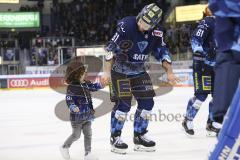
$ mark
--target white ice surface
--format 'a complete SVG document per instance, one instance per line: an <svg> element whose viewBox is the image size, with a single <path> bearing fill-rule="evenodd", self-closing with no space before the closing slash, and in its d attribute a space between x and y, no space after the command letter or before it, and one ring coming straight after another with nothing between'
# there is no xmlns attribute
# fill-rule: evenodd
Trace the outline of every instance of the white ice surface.
<svg viewBox="0 0 240 160"><path fill-rule="evenodd" d="M56 117L54 111L55 105L60 101L64 99L64 95L55 92L47 89L45 90L29 90L7 91L0 91L0 160L61 160L62 158L59 152L59 147L71 133L71 127L69 122L63 122ZM110 148L109 139L110 135L109 131L110 117L110 113L104 116L95 120L92 125L93 131L92 152L102 160L202 160L207 159L207 155L216 142L216 138L212 138L206 137L205 127L208 113L208 102L210 99L209 97L199 112L194 122L196 135L192 138L187 137L183 132L181 126L181 121L172 121L174 122L156 120L150 123L148 136L157 142L156 152L152 153L134 152L132 139L133 131L133 122L129 121L125 123L122 135L123 139L129 146L127 155L118 155L110 152ZM188 100L193 94L193 88L175 88L171 93L154 98L155 104L153 113L158 113L160 109L162 114L184 114ZM70 150L71 159L75 160L79 160L83 159L84 150L83 145L83 135L78 141L73 144ZM100 100L94 99L94 106L101 102ZM135 113L135 107L133 107L130 113ZM159 120L159 115L156 116Z"/></svg>

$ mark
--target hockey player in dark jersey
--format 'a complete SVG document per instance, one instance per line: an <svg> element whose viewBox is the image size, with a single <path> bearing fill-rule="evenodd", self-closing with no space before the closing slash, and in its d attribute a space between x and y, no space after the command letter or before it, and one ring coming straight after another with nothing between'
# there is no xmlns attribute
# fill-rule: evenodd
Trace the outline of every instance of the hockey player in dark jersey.
<svg viewBox="0 0 240 160"><path fill-rule="evenodd" d="M154 3L144 7L137 17L133 16L126 17L118 21L117 31L106 47L107 54L106 59L107 63L106 72L102 79L108 80L111 72L111 80L114 92L116 96L115 103L111 116L111 135L110 142L112 146L112 152L125 154L128 147L128 145L122 141L121 134L127 115L131 108L131 100L133 95L137 101L138 105L135 115L134 122L134 136L133 141L135 145L134 151L146 151L150 152L155 151L155 142L146 136L149 119L151 116L151 111L154 105L153 98L155 94L150 78L144 67L144 62L147 60L151 53L158 61L162 63L163 68L165 68L169 82L173 84L179 80L173 73L171 66L171 61L167 47L163 40L163 30L158 26L162 15L162 10Z"/></svg>
<svg viewBox="0 0 240 160"><path fill-rule="evenodd" d="M215 84L214 100L213 109L213 119L216 121L222 123L224 118L223 126L219 134L218 138L218 142L213 152L209 155L209 160L235 160L240 159L240 126L239 128L240 120L240 54L240 5L239 0L210 0L209 2L211 10L216 17L216 23L215 36L217 41L218 49L216 61Z"/></svg>
<svg viewBox="0 0 240 160"><path fill-rule="evenodd" d="M212 0L211 6L211 10L213 10L216 16L216 29L215 33L218 47L218 52L216 62L216 76L214 98L215 100L213 110L213 118L221 124L225 115L229 107L232 100L233 96L236 91L238 84L240 76L240 17L239 0L230 0L216 1Z"/></svg>
<svg viewBox="0 0 240 160"><path fill-rule="evenodd" d="M193 69L194 91L194 97L189 100L188 102L186 116L182 124L186 133L189 135L194 135L193 121L203 102L207 99L208 95L213 93L214 87L213 89L214 79L214 72L213 68L215 64L216 52L216 48L214 36L215 22L215 18L207 6L204 12L204 18L200 22L197 27L194 31L191 40L191 44L193 52ZM209 103L209 115L206 128L208 136L216 136L216 133L218 133L220 128L218 123L211 121L211 117L213 101L212 99Z"/></svg>

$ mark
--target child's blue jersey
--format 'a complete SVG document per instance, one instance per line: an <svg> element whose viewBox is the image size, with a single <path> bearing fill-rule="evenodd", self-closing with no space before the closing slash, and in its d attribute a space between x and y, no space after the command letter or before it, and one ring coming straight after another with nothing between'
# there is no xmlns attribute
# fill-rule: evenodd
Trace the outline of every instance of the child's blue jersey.
<svg viewBox="0 0 240 160"><path fill-rule="evenodd" d="M90 91L91 92L96 91L103 88L102 87L99 83L91 83L90 81L86 81L83 83L78 83L80 82L73 83L68 85L67 89L66 98L66 103L68 107L70 110L70 120L73 121L78 121L89 120L93 119L93 110L94 112L91 95ZM72 110L77 107L78 107L80 111L76 113Z"/></svg>
<svg viewBox="0 0 240 160"><path fill-rule="evenodd" d="M216 17L216 31L215 29L218 49L222 52L230 50L240 53L240 5L239 0L210 0L209 3L211 11L213 12Z"/></svg>
<svg viewBox="0 0 240 160"><path fill-rule="evenodd" d="M126 17L120 20L118 23L116 32L105 49L110 52L110 51L114 53L116 58L112 68L117 72L122 73L129 75L133 75L138 74L145 71L144 63L149 57L151 53L157 60L162 61L166 61L171 63L171 58L170 60L169 52L163 40L163 30L159 27L155 29L147 31L143 33L139 31L135 16Z"/></svg>
<svg viewBox="0 0 240 160"><path fill-rule="evenodd" d="M194 31L191 40L191 46L194 53L195 54L199 54L203 57L206 58L205 63L206 63L211 66L214 66L215 62L216 52L216 47L214 35L215 25L215 17L211 16L207 16L201 20L197 27Z"/></svg>

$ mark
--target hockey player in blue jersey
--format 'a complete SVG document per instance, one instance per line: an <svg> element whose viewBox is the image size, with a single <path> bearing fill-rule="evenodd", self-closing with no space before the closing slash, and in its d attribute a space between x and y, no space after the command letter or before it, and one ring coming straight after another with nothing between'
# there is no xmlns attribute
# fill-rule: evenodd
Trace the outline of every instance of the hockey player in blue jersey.
<svg viewBox="0 0 240 160"><path fill-rule="evenodd" d="M216 30L215 32L217 43L219 50L216 61L216 76L214 98L215 100L213 110L213 117L217 122L222 123L224 117L230 105L233 96L236 90L240 76L240 16L240 7L239 0L224 0L222 1L211 1L211 8L214 12L216 16Z"/></svg>
<svg viewBox="0 0 240 160"><path fill-rule="evenodd" d="M176 83L179 79L173 74L171 66L171 60L169 56L169 52L163 40L163 31L158 25L161 19L162 11L157 5L153 3L144 7L137 17L133 16L126 17L118 21L117 31L106 47L107 54L106 57L107 67L105 75L103 77L104 80L108 80L111 72L111 79L113 90L116 96L115 105L111 114L111 135L110 142L112 146L112 152L123 154L125 154L128 147L128 145L122 141L121 134L127 115L131 108L131 100L133 95L137 101L138 105L134 119L134 136L133 141L135 145L134 151L149 151L147 152L155 151L155 142L146 136L149 119L151 116L151 111L154 105L153 98L155 94L150 78L144 67L144 63L152 53L157 60L162 63L163 68L165 68L170 83Z"/></svg>
<svg viewBox="0 0 240 160"><path fill-rule="evenodd" d="M189 100L187 107L186 116L182 124L185 131L188 135L194 135L193 121L201 106L203 102L207 99L208 95L213 93L214 87L213 89L214 79L214 72L213 68L215 64L216 52L216 48L214 36L215 22L215 18L207 6L204 12L204 18L200 22L197 27L194 31L191 40L191 44L193 52L193 69L194 91L194 97ZM220 128L218 123L211 121L211 114L212 110L213 100L209 101L209 115L206 128L208 136L214 136L218 133Z"/></svg>
<svg viewBox="0 0 240 160"><path fill-rule="evenodd" d="M209 160L235 160L240 159L240 126L239 128L240 120L240 83L239 85L240 77L240 5L239 0L210 0L209 2L211 10L216 17L216 24L215 35L217 43L218 49L216 61L215 82L214 102L213 107L213 119L216 121L222 123L224 118L224 123L218 137L218 142L214 150L210 155Z"/></svg>

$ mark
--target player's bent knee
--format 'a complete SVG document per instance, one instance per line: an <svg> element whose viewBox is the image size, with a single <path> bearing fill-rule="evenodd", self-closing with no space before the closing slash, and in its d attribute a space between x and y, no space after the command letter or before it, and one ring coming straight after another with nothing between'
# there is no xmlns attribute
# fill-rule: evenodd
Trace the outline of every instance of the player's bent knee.
<svg viewBox="0 0 240 160"><path fill-rule="evenodd" d="M203 102L207 99L208 94L204 94L196 93L195 96L195 98Z"/></svg>
<svg viewBox="0 0 240 160"><path fill-rule="evenodd" d="M113 107L113 111L115 111L119 110L123 112L129 112L131 108L131 99L129 100L120 100L116 103L114 109Z"/></svg>
<svg viewBox="0 0 240 160"><path fill-rule="evenodd" d="M119 110L116 110L115 113L115 118L119 121L123 121L124 122L127 118L127 112L123 112Z"/></svg>
<svg viewBox="0 0 240 160"><path fill-rule="evenodd" d="M195 94L195 96L192 100L193 102L192 106L197 109L201 109L200 108L202 104L206 99L208 95L209 94Z"/></svg>
<svg viewBox="0 0 240 160"><path fill-rule="evenodd" d="M143 109L141 112L140 117L141 117L146 120L150 120L151 118L151 111L145 110Z"/></svg>

